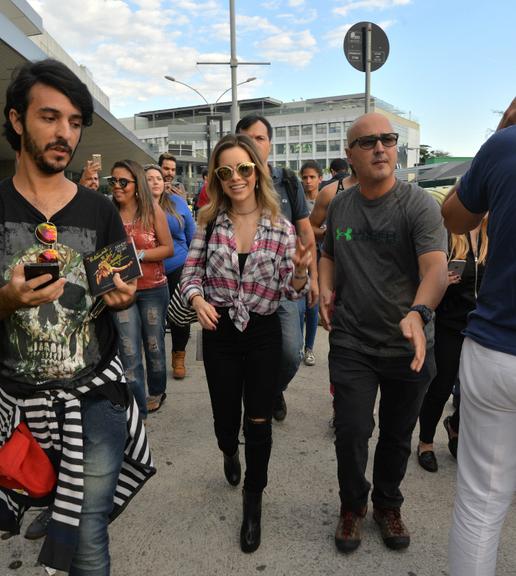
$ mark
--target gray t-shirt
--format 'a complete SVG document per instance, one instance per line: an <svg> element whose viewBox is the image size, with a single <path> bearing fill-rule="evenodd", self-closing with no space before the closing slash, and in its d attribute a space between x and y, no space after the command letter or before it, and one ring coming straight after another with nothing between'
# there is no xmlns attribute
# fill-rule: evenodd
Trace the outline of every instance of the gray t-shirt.
<svg viewBox="0 0 516 576"><path fill-rule="evenodd" d="M389 357L412 355L413 349L400 330L399 323L411 306L419 284L418 256L431 251L447 251L447 238L437 202L426 192L417 186L397 181L394 187L382 197L370 201L360 194L358 185L336 196L329 206L323 251L334 259L335 305L330 343L376 356ZM425 327L428 348L433 345L433 321Z"/></svg>
<svg viewBox="0 0 516 576"><path fill-rule="evenodd" d="M298 179L298 185L294 195L294 205L292 205L289 199L289 194L285 188L285 184L283 176L283 168L279 167L271 167L271 174L274 187L279 196L281 212L294 226L297 221L309 217L309 212L305 197L304 191L301 183Z"/></svg>

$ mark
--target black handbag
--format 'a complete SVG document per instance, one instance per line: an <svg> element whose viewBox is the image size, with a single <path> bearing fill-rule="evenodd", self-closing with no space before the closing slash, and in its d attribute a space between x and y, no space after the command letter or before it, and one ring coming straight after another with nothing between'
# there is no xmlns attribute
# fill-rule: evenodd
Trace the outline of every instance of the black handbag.
<svg viewBox="0 0 516 576"><path fill-rule="evenodd" d="M197 321L197 314L193 308L184 304L180 291L180 286L178 282L171 297L167 309L167 321L170 323L180 327L184 327ZM207 257L207 253L208 243L214 228L215 222L213 221L208 223L206 228L205 245L206 259Z"/></svg>

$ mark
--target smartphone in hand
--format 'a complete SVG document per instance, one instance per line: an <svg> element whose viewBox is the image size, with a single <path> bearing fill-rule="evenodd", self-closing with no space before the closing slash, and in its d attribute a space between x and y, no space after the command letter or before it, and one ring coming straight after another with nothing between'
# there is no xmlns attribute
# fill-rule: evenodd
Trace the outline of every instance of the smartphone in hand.
<svg viewBox="0 0 516 576"><path fill-rule="evenodd" d="M91 161L92 163L97 164L98 164L98 169L101 170L102 170L102 158L101 154L92 154Z"/></svg>
<svg viewBox="0 0 516 576"><path fill-rule="evenodd" d="M466 260L460 259L453 259L455 260L450 260L448 263L448 270L461 277L464 270L466 264Z"/></svg>
<svg viewBox="0 0 516 576"><path fill-rule="evenodd" d="M36 291L45 287L59 279L59 263L55 262L49 263L26 263L24 266L24 272L26 281L36 278L45 274L52 274L52 279L35 289Z"/></svg>

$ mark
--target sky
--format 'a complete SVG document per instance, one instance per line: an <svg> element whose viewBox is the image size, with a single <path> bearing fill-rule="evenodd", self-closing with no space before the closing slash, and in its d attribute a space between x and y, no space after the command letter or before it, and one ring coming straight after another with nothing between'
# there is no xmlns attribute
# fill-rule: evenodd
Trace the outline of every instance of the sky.
<svg viewBox="0 0 516 576"><path fill-rule="evenodd" d="M516 95L516 0L477 1L473 0L235 0L237 39L235 44L239 62L270 62L270 65L238 66L238 82L253 76L257 79L238 87L238 99L270 97L286 101L365 92L365 74L349 66L343 51L343 40L348 29L355 23L368 20L383 28L389 39L390 53L386 63L371 75L371 94L389 103L420 124L421 143L456 156L472 156L496 127L501 113ZM78 63L88 67L95 81L110 98L111 112L117 117L127 117L142 111L202 104L203 100L193 90L163 79L167 74L196 88L209 102L213 102L231 85L230 66L196 65L200 61L230 61L229 0L27 0L43 18L44 27ZM220 101L230 101L229 91Z"/></svg>

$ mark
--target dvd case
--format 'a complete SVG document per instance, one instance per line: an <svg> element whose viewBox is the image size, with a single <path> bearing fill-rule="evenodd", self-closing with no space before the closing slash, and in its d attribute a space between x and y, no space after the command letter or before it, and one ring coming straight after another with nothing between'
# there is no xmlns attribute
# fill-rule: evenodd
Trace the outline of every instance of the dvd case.
<svg viewBox="0 0 516 576"><path fill-rule="evenodd" d="M101 295L115 288L113 280L113 275L118 272L122 280L125 282L142 276L142 272L136 249L132 238L128 238L109 245L91 254L86 255L83 260L91 293L94 297Z"/></svg>

